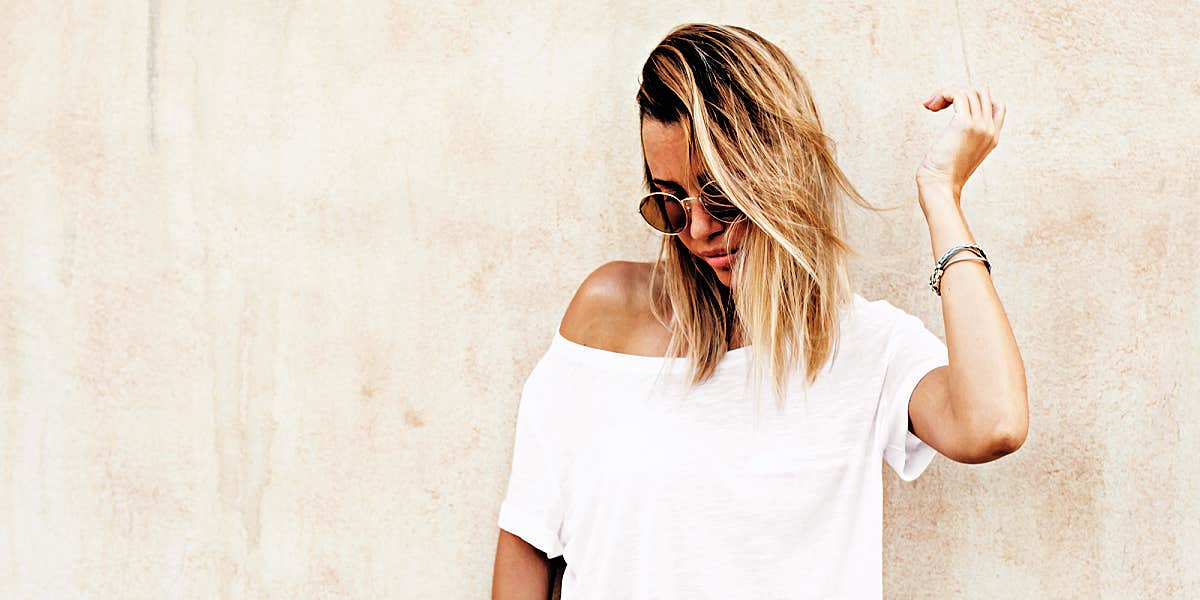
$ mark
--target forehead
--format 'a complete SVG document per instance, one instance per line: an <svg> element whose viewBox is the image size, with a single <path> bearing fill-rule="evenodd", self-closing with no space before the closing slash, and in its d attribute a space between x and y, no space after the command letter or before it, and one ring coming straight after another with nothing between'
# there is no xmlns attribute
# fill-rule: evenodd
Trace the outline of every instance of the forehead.
<svg viewBox="0 0 1200 600"><path fill-rule="evenodd" d="M643 152L653 178L683 183L691 180L690 158L687 132L680 123L667 124L648 118L643 118L641 126L641 132Z"/></svg>

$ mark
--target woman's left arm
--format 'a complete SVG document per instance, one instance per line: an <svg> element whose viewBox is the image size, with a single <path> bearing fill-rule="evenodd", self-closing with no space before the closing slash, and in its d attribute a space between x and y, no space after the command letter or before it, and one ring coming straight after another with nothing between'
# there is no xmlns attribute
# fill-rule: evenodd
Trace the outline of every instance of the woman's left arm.
<svg viewBox="0 0 1200 600"><path fill-rule="evenodd" d="M910 400L909 415L913 432L946 457L959 462L976 463L991 461L1019 449L1028 432L1028 407L1024 367L1019 348L988 271L981 261L963 259L947 269L939 280L949 366L935 369L916 386ZM935 112L953 105L955 116L921 163L916 174L920 203L930 231L932 256L935 261L953 246L975 243L960 207L961 190L969 177L997 143L1005 114L1004 104L992 100L986 87L982 88L949 88L940 90L924 102L923 107Z"/></svg>

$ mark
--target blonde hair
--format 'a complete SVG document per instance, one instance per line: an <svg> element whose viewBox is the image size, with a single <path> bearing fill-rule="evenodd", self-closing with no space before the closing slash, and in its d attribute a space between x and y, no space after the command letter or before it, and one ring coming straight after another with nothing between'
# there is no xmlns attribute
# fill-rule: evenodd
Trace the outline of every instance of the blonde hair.
<svg viewBox="0 0 1200 600"><path fill-rule="evenodd" d="M688 139L691 173L698 164L748 219L730 227L746 228L728 288L674 236L665 236L651 275L652 312L672 333L666 356L674 358L683 348L694 366L690 379L692 386L708 379L728 349L736 323L749 341L756 400L765 371L769 370L779 409L785 405L789 376L804 364L805 383L813 383L826 361L835 356L842 312L853 299L847 271L847 255L857 254L844 238L843 200L847 198L865 208L877 210L858 193L834 160L834 141L825 134L806 79L778 46L742 27L687 23L672 30L652 51L643 68L637 99L641 117L682 126ZM644 164L647 189L651 189L649 166ZM670 307L670 324L662 313Z"/></svg>

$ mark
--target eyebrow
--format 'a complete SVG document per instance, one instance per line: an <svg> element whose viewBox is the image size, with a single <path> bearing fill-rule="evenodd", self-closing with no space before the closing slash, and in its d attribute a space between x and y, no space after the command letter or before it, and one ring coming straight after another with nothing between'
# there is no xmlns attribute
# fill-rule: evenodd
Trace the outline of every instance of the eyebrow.
<svg viewBox="0 0 1200 600"><path fill-rule="evenodd" d="M679 184L673 181L669 180L656 179L652 179L651 182L655 185L661 188L671 188L677 191L686 193L685 188Z"/></svg>

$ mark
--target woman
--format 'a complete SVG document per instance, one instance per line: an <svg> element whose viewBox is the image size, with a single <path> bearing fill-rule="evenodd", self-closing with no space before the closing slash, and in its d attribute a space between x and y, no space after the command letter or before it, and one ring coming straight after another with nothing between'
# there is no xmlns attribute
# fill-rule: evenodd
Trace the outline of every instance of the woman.
<svg viewBox="0 0 1200 600"><path fill-rule="evenodd" d="M954 117L917 168L916 180L937 266L929 284L941 299L948 348L916 318L882 300L868 301L850 290L841 208L846 198L871 209L838 168L804 77L778 47L745 28L694 24L677 27L653 50L643 69L638 96L647 193L636 206L642 218L664 236L656 263L608 262L580 285L551 343L522 388L511 476L502 506L493 588L494 598L546 598L553 582L547 560L562 556L566 561L561 598L856 598L881 596L882 461L910 482L939 454L961 463L985 463L1017 450L1026 438L1028 415L1022 358L989 275L990 263L966 226L958 203L964 183L996 143L1006 110L983 88L947 88L934 93L922 106L934 112L953 106ZM775 411L759 410L762 382L770 382Z"/></svg>

